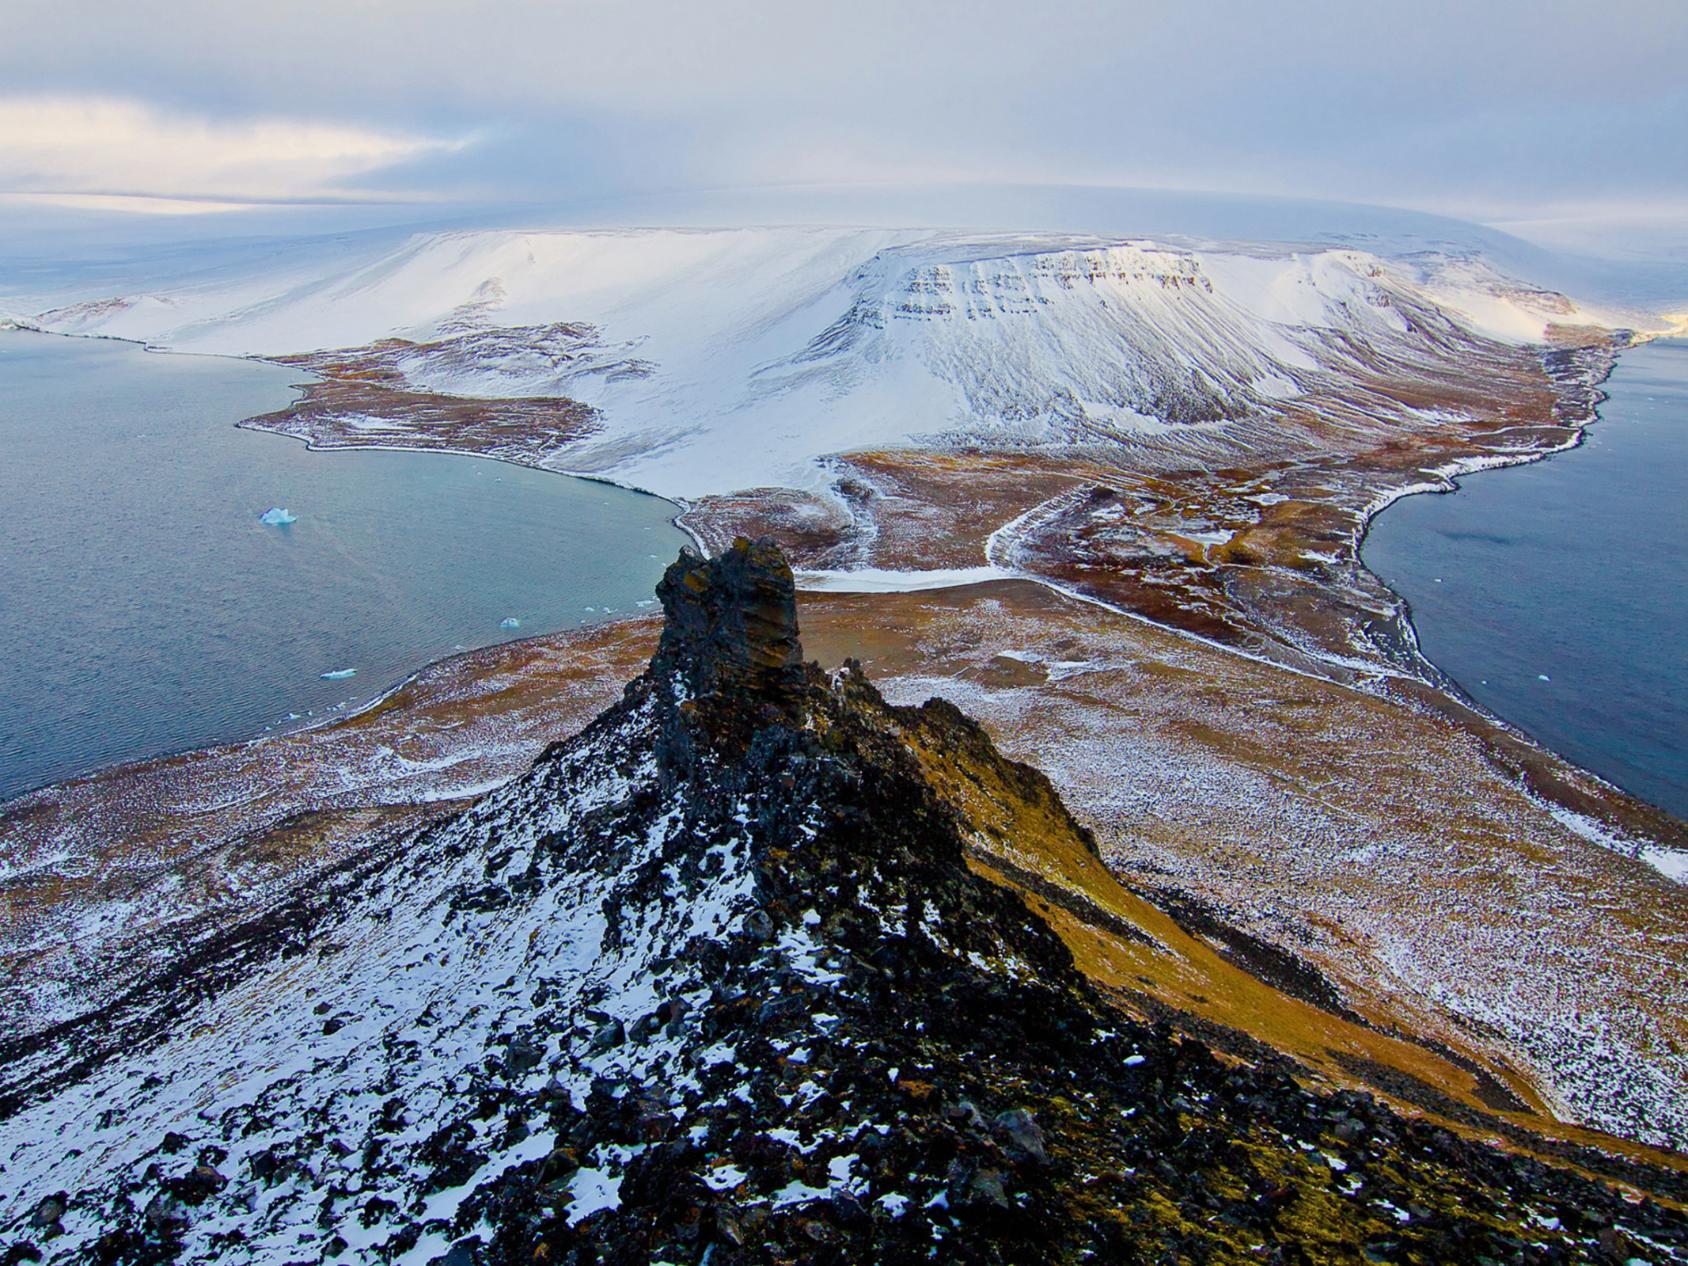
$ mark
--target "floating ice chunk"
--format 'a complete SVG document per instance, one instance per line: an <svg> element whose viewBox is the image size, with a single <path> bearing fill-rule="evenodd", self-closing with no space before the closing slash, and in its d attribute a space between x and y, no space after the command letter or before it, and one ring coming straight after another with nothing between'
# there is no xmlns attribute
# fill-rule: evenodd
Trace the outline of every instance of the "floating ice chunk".
<svg viewBox="0 0 1688 1266"><path fill-rule="evenodd" d="M273 506L259 516L259 521L263 524L270 526L286 526L297 522L297 516L291 513L287 508Z"/></svg>
<svg viewBox="0 0 1688 1266"><path fill-rule="evenodd" d="M1538 674L1538 680L1544 682L1551 682L1551 677L1545 674Z"/></svg>
<svg viewBox="0 0 1688 1266"><path fill-rule="evenodd" d="M358 669L352 668L333 670L319 674L322 680L343 680L355 677Z"/></svg>
<svg viewBox="0 0 1688 1266"><path fill-rule="evenodd" d="M520 628L520 620L514 616L504 618L500 624L500 629L511 630Z"/></svg>

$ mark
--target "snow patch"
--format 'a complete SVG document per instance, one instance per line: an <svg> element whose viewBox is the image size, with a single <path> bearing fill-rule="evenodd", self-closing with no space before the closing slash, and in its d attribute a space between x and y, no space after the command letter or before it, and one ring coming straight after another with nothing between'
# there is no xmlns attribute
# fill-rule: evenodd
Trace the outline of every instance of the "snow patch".
<svg viewBox="0 0 1688 1266"><path fill-rule="evenodd" d="M910 592L958 587L1016 578L1016 574L993 565L968 568L917 570L896 570L869 568L848 571L840 570L799 571L796 575L798 588L810 591L849 593L886 592Z"/></svg>

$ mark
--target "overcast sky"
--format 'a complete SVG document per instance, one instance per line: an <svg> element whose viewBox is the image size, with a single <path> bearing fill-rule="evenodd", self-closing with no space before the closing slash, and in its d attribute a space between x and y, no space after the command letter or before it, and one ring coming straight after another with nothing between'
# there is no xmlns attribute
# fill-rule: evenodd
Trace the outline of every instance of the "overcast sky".
<svg viewBox="0 0 1688 1266"><path fill-rule="evenodd" d="M370 0L0 0L0 196L53 204L69 196L92 205L224 209L259 200L563 201L654 191L765 184L933 181L1064 183L1204 189L1378 202L1495 221L1606 214L1688 218L1688 2L1679 0L1527 0L1062 2L913 0L646 2Z"/></svg>

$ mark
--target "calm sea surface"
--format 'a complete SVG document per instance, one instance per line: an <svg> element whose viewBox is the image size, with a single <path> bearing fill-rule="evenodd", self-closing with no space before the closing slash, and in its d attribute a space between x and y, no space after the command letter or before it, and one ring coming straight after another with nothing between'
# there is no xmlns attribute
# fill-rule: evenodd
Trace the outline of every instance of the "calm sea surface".
<svg viewBox="0 0 1688 1266"><path fill-rule="evenodd" d="M1453 495L1414 496L1395 503L1376 519L1362 551L1367 564L1409 602L1424 653L1477 700L1548 746L1644 799L1688 820L1688 342L1669 339L1625 352L1606 389L1610 397L1581 446L1536 464L1469 475Z"/></svg>
<svg viewBox="0 0 1688 1266"><path fill-rule="evenodd" d="M366 702L425 663L455 651L575 626L649 601L662 569L683 542L667 502L595 483L462 456L390 452L311 452L295 440L235 429L235 420L286 405L298 372L239 360L149 354L130 344L0 331L0 797L105 765L254 735ZM283 506L297 521L268 527L259 516Z"/></svg>

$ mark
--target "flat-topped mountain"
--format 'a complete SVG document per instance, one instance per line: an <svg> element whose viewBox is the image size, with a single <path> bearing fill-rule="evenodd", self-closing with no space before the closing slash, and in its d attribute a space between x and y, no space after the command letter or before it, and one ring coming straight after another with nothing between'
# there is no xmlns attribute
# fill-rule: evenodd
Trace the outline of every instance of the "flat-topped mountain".
<svg viewBox="0 0 1688 1266"><path fill-rule="evenodd" d="M129 294L15 296L45 330L138 339L166 349L286 358L322 376L297 408L259 423L325 446L390 445L454 448L605 476L685 500L763 487L822 489L837 477L819 458L889 447L980 446L1022 451L1131 451L1148 470L1223 463L1251 453L1297 458L1330 443L1310 444L1304 414L1337 412L1339 437L1362 422L1408 437L1467 409L1444 388L1510 344L1541 341L1552 330L1609 321L1560 295L1512 280L1460 250L1402 252L1242 242L1200 244L1066 233L789 227L698 230L456 230L240 259L210 279L198 275Z"/></svg>
<svg viewBox="0 0 1688 1266"><path fill-rule="evenodd" d="M1173 1014L1154 1024L1080 968L1070 941L980 854L1094 856L1094 845L1039 772L1002 757L982 730L949 704L891 707L853 664L830 676L802 659L791 571L776 546L739 540L715 560L682 555L659 586L666 621L655 656L619 702L474 807L402 840L360 851L281 904L208 940L102 1009L0 1047L0 1224L8 1261L577 1263L1371 1261L1618 1262L1688 1254L1688 1219L1579 1172L1404 1118L1367 1093L1306 1089L1295 1065L1257 1044L1218 1053ZM1635 1167L1628 1180L1680 1201L1670 1173Z"/></svg>

